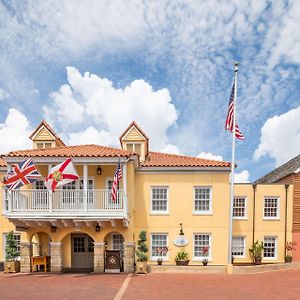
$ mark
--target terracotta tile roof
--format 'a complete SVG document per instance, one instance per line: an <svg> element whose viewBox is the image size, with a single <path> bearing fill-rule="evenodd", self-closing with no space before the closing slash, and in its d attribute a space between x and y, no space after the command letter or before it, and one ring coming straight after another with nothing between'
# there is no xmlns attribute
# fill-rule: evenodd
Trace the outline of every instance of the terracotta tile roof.
<svg viewBox="0 0 300 300"><path fill-rule="evenodd" d="M128 157L136 153L126 150L109 147L95 145L91 144L91 145L64 146L52 148L40 149L26 150L22 150L9 152L6 156L9 157Z"/></svg>
<svg viewBox="0 0 300 300"><path fill-rule="evenodd" d="M62 146L65 146L65 144L61 139L54 131L48 123L44 120L36 127L36 128L29 137L31 140L32 138L37 132L41 127L41 126L45 126L46 129L47 127L47 129L55 138L57 140L61 143Z"/></svg>
<svg viewBox="0 0 300 300"><path fill-rule="evenodd" d="M272 171L268 173L264 176L258 179L255 183L274 183L283 178L297 171L300 167L300 155L298 155L282 165Z"/></svg>
<svg viewBox="0 0 300 300"><path fill-rule="evenodd" d="M141 163L141 167L230 167L231 164L228 162L211 160L199 158L186 156L170 154L154 152L149 152L148 157L147 155L146 161Z"/></svg>
<svg viewBox="0 0 300 300"><path fill-rule="evenodd" d="M1 158L0 159L0 167L6 167L7 165L5 161Z"/></svg>

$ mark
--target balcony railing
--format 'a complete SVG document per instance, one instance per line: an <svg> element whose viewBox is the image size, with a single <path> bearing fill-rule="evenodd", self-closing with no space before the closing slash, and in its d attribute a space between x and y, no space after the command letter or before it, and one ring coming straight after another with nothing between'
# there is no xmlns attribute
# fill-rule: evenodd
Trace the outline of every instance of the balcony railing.
<svg viewBox="0 0 300 300"><path fill-rule="evenodd" d="M111 190L88 190L86 193L82 190L58 190L52 193L47 190L16 190L10 191L4 190L4 202L3 205L5 216L22 215L22 216L35 215L41 216L42 215L50 216L61 215L100 216L114 217L112 216L121 216L125 215L126 209L124 190L118 190L116 202L113 200L111 194Z"/></svg>

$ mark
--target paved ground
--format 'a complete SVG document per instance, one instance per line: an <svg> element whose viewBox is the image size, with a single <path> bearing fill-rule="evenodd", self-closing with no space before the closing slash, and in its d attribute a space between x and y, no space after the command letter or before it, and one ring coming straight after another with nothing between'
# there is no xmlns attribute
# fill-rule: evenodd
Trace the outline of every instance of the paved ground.
<svg viewBox="0 0 300 300"><path fill-rule="evenodd" d="M98 275L94 274L23 274L12 275L0 274L0 300L11 299L15 300L24 299L29 299L33 300L38 299L61 299L83 300L96 299L114 299L120 290L124 282L130 280L121 300L142 299L170 299L174 300L178 299L182 299L186 300L191 299L248 299L300 299L300 270L285 270L258 274L236 275L215 275L193 274L158 274L134 275L126 280L127 275L111 274Z"/></svg>

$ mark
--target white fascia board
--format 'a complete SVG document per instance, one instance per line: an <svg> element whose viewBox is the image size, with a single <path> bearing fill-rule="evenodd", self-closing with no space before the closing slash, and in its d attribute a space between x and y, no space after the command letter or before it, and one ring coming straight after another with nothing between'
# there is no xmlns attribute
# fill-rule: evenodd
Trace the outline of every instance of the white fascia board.
<svg viewBox="0 0 300 300"><path fill-rule="evenodd" d="M295 174L300 172L300 166L298 169L294 171Z"/></svg>

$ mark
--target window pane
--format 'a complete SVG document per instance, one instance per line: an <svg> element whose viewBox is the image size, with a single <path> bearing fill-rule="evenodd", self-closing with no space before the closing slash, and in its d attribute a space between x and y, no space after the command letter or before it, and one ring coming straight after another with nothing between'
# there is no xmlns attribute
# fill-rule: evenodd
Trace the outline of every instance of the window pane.
<svg viewBox="0 0 300 300"><path fill-rule="evenodd" d="M278 217L278 198L265 198L264 201L264 217Z"/></svg>
<svg viewBox="0 0 300 300"><path fill-rule="evenodd" d="M246 199L242 197L236 197L234 198L233 209L233 217L245 217L245 211Z"/></svg>
<svg viewBox="0 0 300 300"><path fill-rule="evenodd" d="M152 211L167 211L167 188L152 188Z"/></svg>
<svg viewBox="0 0 300 300"><path fill-rule="evenodd" d="M45 143L45 148L52 148L52 143Z"/></svg>
<svg viewBox="0 0 300 300"><path fill-rule="evenodd" d="M140 155L141 155L141 144L135 144L134 147L134 152L135 152Z"/></svg>
<svg viewBox="0 0 300 300"><path fill-rule="evenodd" d="M127 143L127 150L132 151L133 151L133 144L131 143Z"/></svg>
<svg viewBox="0 0 300 300"><path fill-rule="evenodd" d="M195 211L202 211L206 212L210 211L211 199L210 201L211 195L211 188L195 188L195 192L194 207Z"/></svg>
<svg viewBox="0 0 300 300"><path fill-rule="evenodd" d="M267 258L275 258L276 256L276 237L265 237L264 240L264 257Z"/></svg>
<svg viewBox="0 0 300 300"><path fill-rule="evenodd" d="M235 256L244 256L245 254L245 237L239 236L235 237L233 237L232 244L232 255Z"/></svg>
<svg viewBox="0 0 300 300"><path fill-rule="evenodd" d="M167 247L167 234L152 234L151 236L151 240L152 244L151 245L152 257L166 257L168 253L164 252L160 252L160 249L163 247Z"/></svg>
<svg viewBox="0 0 300 300"><path fill-rule="evenodd" d="M210 235L208 234L197 234L195 235L194 236L194 257L209 257L210 255Z"/></svg>

